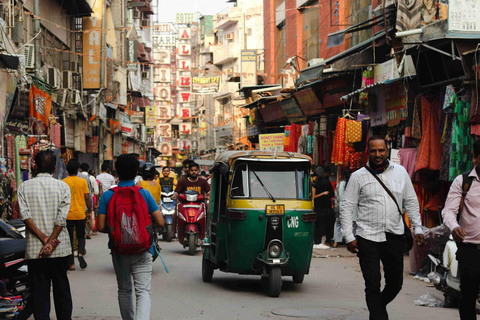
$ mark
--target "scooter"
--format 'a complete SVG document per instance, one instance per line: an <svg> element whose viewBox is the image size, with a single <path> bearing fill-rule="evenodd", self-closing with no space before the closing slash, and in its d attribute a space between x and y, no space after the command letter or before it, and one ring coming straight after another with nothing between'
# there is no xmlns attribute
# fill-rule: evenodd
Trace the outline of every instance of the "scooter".
<svg viewBox="0 0 480 320"><path fill-rule="evenodd" d="M182 194L179 195L179 202L177 207L178 219L178 239L185 249L187 246L189 255L194 255L197 248L201 246L201 243L205 236L205 226L206 210L204 202L203 204L204 196L193 190L189 190Z"/></svg>
<svg viewBox="0 0 480 320"><path fill-rule="evenodd" d="M174 192L171 188L167 187L162 189L161 196L161 212L165 221L165 225L162 230L163 239L167 241L167 242L171 242L175 232L174 228L174 224L175 208L176 201L171 199L171 196L173 196Z"/></svg>
<svg viewBox="0 0 480 320"><path fill-rule="evenodd" d="M26 265L25 254L26 241L24 237L13 225L24 230L25 226L19 219L7 221L0 220L0 305L0 319L11 318L9 319L26 320L33 314L33 307L30 302L31 300L31 293L28 278L28 269Z"/></svg>

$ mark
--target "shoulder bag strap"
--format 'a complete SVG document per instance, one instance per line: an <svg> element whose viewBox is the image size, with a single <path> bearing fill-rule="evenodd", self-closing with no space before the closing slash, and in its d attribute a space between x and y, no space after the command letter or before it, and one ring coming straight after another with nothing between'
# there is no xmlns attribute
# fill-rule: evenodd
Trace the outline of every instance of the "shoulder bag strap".
<svg viewBox="0 0 480 320"><path fill-rule="evenodd" d="M373 171L370 167L366 166L365 165L365 169L370 172L381 185L385 190L387 193L393 200L397 207L398 211L401 216L403 216L402 212L394 196L391 192L386 186L380 179Z"/></svg>

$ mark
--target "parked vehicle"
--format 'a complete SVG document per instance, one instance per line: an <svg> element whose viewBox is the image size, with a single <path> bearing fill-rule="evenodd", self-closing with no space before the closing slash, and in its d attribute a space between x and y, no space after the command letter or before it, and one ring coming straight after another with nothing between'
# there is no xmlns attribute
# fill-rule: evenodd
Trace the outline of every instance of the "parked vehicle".
<svg viewBox="0 0 480 320"><path fill-rule="evenodd" d="M204 202L203 204L204 199L203 195L201 195L196 191L192 190L188 190L183 194L179 194L179 201L177 209L178 235L178 239L184 248L188 247L188 253L193 256L198 246L199 248L205 235L205 216L206 210Z"/></svg>
<svg viewBox="0 0 480 320"><path fill-rule="evenodd" d="M161 232L165 241L171 242L175 234L175 229L174 220L176 208L176 201L170 198L174 195L174 191L172 188L164 187L161 193L161 199L160 208L166 225L162 228Z"/></svg>
<svg viewBox="0 0 480 320"><path fill-rule="evenodd" d="M33 306L29 303L31 296L30 288L28 280L28 271L25 258L25 250L26 242L24 236L12 225L16 225L20 229L25 229L24 223L17 219L6 222L0 219L0 303L5 304L5 307L0 308L0 318L13 318L16 314L16 319L21 320L26 320L33 314ZM6 296L9 300L5 300Z"/></svg>
<svg viewBox="0 0 480 320"><path fill-rule="evenodd" d="M210 205L207 223L207 234L203 244L202 277L204 282L211 282L215 268L225 272L252 275L260 275L262 284L270 296L279 297L282 284L282 276L291 276L294 283L302 283L309 270L312 254L315 214L313 206L311 183L311 158L305 155L283 152L245 151L227 151L220 155L211 169L212 179ZM323 171L320 167L317 174L323 177Z"/></svg>

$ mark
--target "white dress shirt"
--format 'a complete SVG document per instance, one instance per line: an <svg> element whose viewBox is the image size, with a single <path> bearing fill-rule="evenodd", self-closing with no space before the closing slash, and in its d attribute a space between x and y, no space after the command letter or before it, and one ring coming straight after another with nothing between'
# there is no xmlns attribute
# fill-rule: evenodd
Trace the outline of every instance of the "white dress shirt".
<svg viewBox="0 0 480 320"><path fill-rule="evenodd" d="M376 242L381 242L386 241L386 232L400 235L404 234L404 229L401 215L399 213L396 204L381 185L370 172L363 167L352 174L347 186L340 208L340 219L343 229L343 233L347 243L355 240L352 225L352 216L357 209L356 230L356 234L365 239ZM404 167L390 162L389 166L384 172L377 175L380 179L390 190L395 197L400 207L404 206L407 214L416 234L423 233L421 223L418 200L409 176Z"/></svg>
<svg viewBox="0 0 480 320"><path fill-rule="evenodd" d="M105 192L110 189L114 184L115 186L115 178L110 174L105 172L100 174L95 178L102 184L102 188L103 192Z"/></svg>

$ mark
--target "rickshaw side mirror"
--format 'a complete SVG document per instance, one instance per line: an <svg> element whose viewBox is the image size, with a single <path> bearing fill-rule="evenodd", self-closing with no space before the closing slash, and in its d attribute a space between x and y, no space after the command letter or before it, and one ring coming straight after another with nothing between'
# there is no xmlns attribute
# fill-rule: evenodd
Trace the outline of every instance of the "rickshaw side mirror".
<svg viewBox="0 0 480 320"><path fill-rule="evenodd" d="M219 172L222 174L227 174L229 171L229 166L227 164L223 163L222 163L219 168Z"/></svg>
<svg viewBox="0 0 480 320"><path fill-rule="evenodd" d="M324 169L320 166L317 166L315 170L315 174L319 177L323 177L324 173Z"/></svg>

